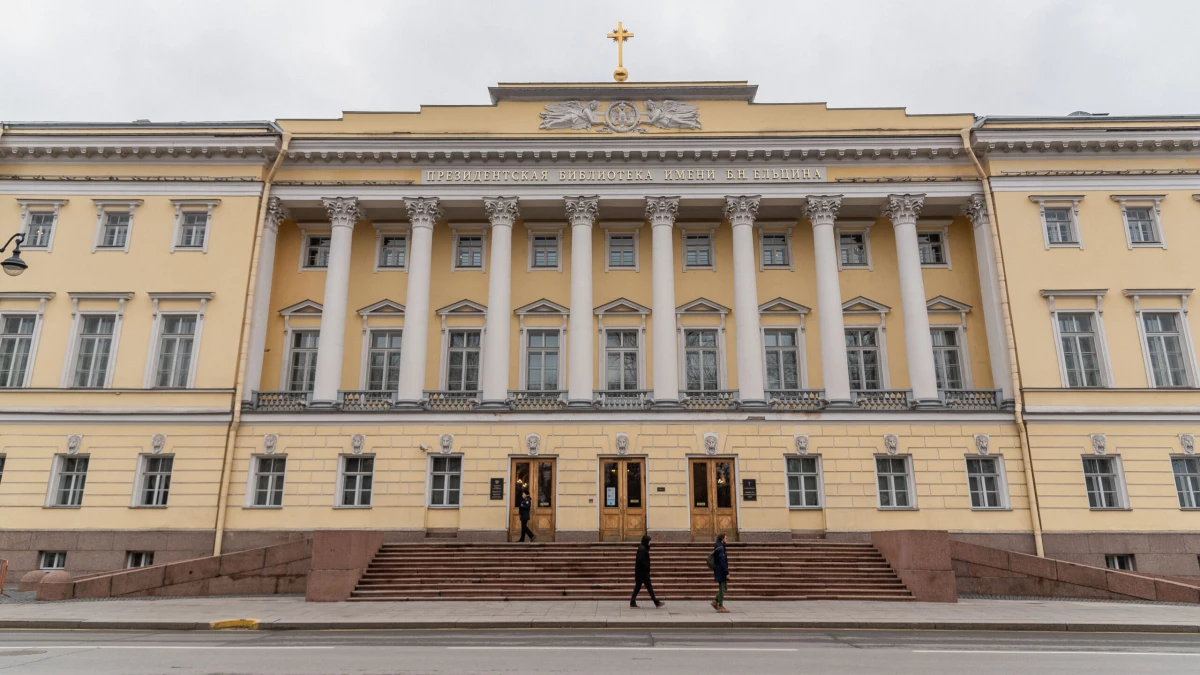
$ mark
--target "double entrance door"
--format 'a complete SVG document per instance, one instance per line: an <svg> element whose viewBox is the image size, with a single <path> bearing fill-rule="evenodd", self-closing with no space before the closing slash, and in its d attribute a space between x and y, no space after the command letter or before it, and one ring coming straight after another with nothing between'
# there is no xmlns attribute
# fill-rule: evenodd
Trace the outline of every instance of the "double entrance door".
<svg viewBox="0 0 1200 675"><path fill-rule="evenodd" d="M624 541L639 541L646 532L645 458L600 458L601 476L600 539L605 542Z"/></svg>
<svg viewBox="0 0 1200 675"><path fill-rule="evenodd" d="M691 458L689 462L691 533L693 541L713 542L718 533L725 532L729 541L738 541L736 507L736 485L733 459L713 458Z"/></svg>
<svg viewBox="0 0 1200 675"><path fill-rule="evenodd" d="M522 528L519 509L523 494L527 491L531 499L531 505L529 526L540 542L554 542L555 534L556 464L554 458L537 458L521 459L513 458L512 463L512 487L510 499L510 516L509 541L516 541L520 539Z"/></svg>

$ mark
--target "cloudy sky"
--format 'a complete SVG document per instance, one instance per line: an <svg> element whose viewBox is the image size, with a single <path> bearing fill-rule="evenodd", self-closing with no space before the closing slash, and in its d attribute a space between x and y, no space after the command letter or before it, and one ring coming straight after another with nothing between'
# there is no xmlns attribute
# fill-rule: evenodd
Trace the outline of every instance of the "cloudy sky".
<svg viewBox="0 0 1200 675"><path fill-rule="evenodd" d="M1200 3L1194 0L958 1L654 1L613 2L485 0L282 0L128 1L0 0L0 120L153 121L335 117L343 110L414 110L422 104L487 104L487 87L497 82L609 80L616 61L615 44L604 37L621 20L637 36L626 45L626 62L632 81L729 79L759 84L759 102L825 101L832 107L895 106L917 113L1065 114L1075 110L1121 114L1200 113L1196 68L1200 61Z"/></svg>

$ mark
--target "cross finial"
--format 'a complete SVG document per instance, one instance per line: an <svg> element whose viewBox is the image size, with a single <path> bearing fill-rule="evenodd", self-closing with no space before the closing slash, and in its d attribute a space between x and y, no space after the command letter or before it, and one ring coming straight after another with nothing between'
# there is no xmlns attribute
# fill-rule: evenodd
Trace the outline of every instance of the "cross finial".
<svg viewBox="0 0 1200 675"><path fill-rule="evenodd" d="M624 82L628 77L628 72L623 66L623 43L629 39L635 37L633 33L626 31L623 27L623 22L618 22L618 28L606 36L618 43L618 68L614 70L613 77L618 82Z"/></svg>

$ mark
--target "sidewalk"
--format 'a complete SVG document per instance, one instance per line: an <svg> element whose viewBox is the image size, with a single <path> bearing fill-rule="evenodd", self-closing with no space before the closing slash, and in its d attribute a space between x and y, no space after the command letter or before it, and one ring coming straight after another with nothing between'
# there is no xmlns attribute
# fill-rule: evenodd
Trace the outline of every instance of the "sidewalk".
<svg viewBox="0 0 1200 675"><path fill-rule="evenodd" d="M1200 606L1100 601L965 599L956 604L899 602L821 601L728 602L729 614L717 614L705 602L671 602L656 611L648 599L636 610L622 602L570 601L307 603L300 597L176 598L57 602L53 603L11 602L0 603L0 629L81 629L180 630L211 629L210 622L234 619L258 619L258 630L390 629L651 628L841 628L902 629L1200 633Z"/></svg>

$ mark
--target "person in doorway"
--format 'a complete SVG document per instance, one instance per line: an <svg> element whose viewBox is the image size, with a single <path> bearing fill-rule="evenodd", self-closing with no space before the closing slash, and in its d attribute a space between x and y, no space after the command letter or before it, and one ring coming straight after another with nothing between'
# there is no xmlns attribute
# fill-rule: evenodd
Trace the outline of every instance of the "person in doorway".
<svg viewBox="0 0 1200 675"><path fill-rule="evenodd" d="M644 584L656 608L662 607L665 603L658 601L655 595L650 576L650 545L651 537L644 534L636 553L635 570L635 586L630 601L630 607L637 608L636 598Z"/></svg>
<svg viewBox="0 0 1200 675"><path fill-rule="evenodd" d="M519 541L524 542L527 533L531 542L536 541L536 536L528 525L531 515L531 499L528 491L524 491L518 509L522 526L521 537Z"/></svg>
<svg viewBox="0 0 1200 675"><path fill-rule="evenodd" d="M728 612L723 603L729 577L728 561L725 547L726 533L719 533L715 542L712 554L714 578L718 585L718 591L716 597L711 603L717 612L724 613Z"/></svg>

